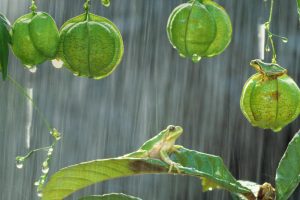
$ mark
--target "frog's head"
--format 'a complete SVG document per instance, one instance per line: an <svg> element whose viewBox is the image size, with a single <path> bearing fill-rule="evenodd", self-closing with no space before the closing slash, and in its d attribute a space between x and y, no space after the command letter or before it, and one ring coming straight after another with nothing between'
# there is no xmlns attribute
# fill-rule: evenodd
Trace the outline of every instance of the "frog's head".
<svg viewBox="0 0 300 200"><path fill-rule="evenodd" d="M262 69L266 67L266 62L265 64L262 60L258 59L254 59L256 60L252 60L250 63L250 65L254 68L259 72L263 70Z"/></svg>
<svg viewBox="0 0 300 200"><path fill-rule="evenodd" d="M167 141L175 141L183 132L183 131L182 127L178 126L170 125L164 130L164 137L166 138L163 138Z"/></svg>

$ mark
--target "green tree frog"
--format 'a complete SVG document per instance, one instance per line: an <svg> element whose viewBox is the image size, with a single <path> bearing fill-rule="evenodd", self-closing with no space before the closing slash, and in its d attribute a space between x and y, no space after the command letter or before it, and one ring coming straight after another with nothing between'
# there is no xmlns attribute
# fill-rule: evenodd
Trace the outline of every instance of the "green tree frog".
<svg viewBox="0 0 300 200"><path fill-rule="evenodd" d="M142 145L137 151L125 155L122 157L141 158L156 158L161 160L170 165L169 172L168 170L169 174L172 171L173 167L180 173L179 166L181 166L180 164L176 163L170 159L169 154L173 152L177 152L179 148L183 147L179 145L175 145L175 142L179 136L183 133L183 129L179 126L169 125L166 129L162 131L154 137L149 140Z"/></svg>

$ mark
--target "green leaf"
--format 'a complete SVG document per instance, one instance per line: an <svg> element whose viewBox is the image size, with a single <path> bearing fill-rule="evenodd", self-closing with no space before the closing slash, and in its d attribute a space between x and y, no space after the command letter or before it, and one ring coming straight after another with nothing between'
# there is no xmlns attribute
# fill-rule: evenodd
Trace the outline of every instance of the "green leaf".
<svg viewBox="0 0 300 200"><path fill-rule="evenodd" d="M293 192L297 187L300 181L300 131L298 131L298 132L291 141L288 146L286 151L283 156L280 162L276 172L276 199L279 200L285 200L289 198Z"/></svg>
<svg viewBox="0 0 300 200"><path fill-rule="evenodd" d="M6 18L6 16L1 13L0 14L0 23L2 23L8 26L12 26L11 25L10 21Z"/></svg>
<svg viewBox="0 0 300 200"><path fill-rule="evenodd" d="M298 7L297 8L299 16L299 21L300 19L300 0L297 0L297 5Z"/></svg>
<svg viewBox="0 0 300 200"><path fill-rule="evenodd" d="M0 66L2 73L3 80L5 80L7 76L8 61L9 51L9 45L8 47L10 40L10 35L8 30L4 23L1 22L1 19L0 21Z"/></svg>
<svg viewBox="0 0 300 200"><path fill-rule="evenodd" d="M184 172L186 175L197 176L202 179L202 185L203 191L222 188L234 193L241 193L243 194L252 192L249 189L242 186L232 175L224 164L222 159L218 156L212 155L191 150L185 148L181 148L179 152L171 155L171 159L175 162L180 163L184 168Z"/></svg>
<svg viewBox="0 0 300 200"><path fill-rule="evenodd" d="M96 160L82 163L62 169L53 175L43 190L43 200L60 200L83 188L99 182L121 177L146 174L168 174L169 165L162 161L157 159L152 159L124 158L120 157L118 158ZM180 175L187 175L202 178L203 189L210 189L222 188L234 193L240 193L246 196L252 194L250 190L240 184L228 171L220 157L181 148L178 152L171 155L172 160L181 164L180 171ZM177 170L174 169L171 174L178 174Z"/></svg>
<svg viewBox="0 0 300 200"><path fill-rule="evenodd" d="M78 200L142 200L142 199L135 197L127 195L120 193L109 193L111 194L100 195L96 195L84 197L83 197Z"/></svg>

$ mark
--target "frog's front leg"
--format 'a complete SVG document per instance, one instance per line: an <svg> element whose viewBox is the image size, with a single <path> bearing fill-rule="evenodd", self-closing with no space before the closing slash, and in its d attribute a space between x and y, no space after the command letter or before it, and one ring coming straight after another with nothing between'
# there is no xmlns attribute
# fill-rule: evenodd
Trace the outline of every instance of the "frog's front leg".
<svg viewBox="0 0 300 200"><path fill-rule="evenodd" d="M174 168L178 171L176 172L181 173L180 169L178 168L182 166L178 163L176 163L170 159L170 158L167 151L160 151L160 154L161 160L170 165L168 172L169 173L171 173L174 166Z"/></svg>
<svg viewBox="0 0 300 200"><path fill-rule="evenodd" d="M171 148L171 152L174 152L179 153L179 149L183 148L183 146L179 145L175 145Z"/></svg>

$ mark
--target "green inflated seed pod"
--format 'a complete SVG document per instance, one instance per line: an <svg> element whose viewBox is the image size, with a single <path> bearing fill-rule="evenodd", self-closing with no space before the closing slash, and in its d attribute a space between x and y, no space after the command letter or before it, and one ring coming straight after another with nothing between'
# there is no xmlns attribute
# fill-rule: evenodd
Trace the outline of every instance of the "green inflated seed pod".
<svg viewBox="0 0 300 200"><path fill-rule="evenodd" d="M196 62L200 61L201 57L211 57L222 53L230 43L232 35L232 27L230 18L224 9L216 3L210 0L192 0L187 3L181 4L173 10L169 18L167 26L167 31L168 37L173 47L177 49L180 55L180 56L189 58Z"/></svg>
<svg viewBox="0 0 300 200"><path fill-rule="evenodd" d="M277 64L265 63L260 60L254 60L250 63L259 73L254 74L246 83L243 89L240 101L241 109L244 115L253 126L265 129L271 129L275 132L279 131L288 124L296 119L300 112L300 90L294 80L287 75L287 70Z"/></svg>
<svg viewBox="0 0 300 200"><path fill-rule="evenodd" d="M59 32L57 28L56 24L52 17L48 14L44 12L32 12L17 19L13 25L12 32L12 48L14 53L21 61L25 65L30 68L45 61L49 59L53 59L56 55L58 49L59 39Z"/></svg>
<svg viewBox="0 0 300 200"><path fill-rule="evenodd" d="M98 79L104 78L113 72L120 62L122 58L124 49L122 37L117 27L112 22L105 18L89 13L85 13L69 20L62 26L60 33L60 42L58 55L58 59L62 60L64 64L74 75Z"/></svg>

